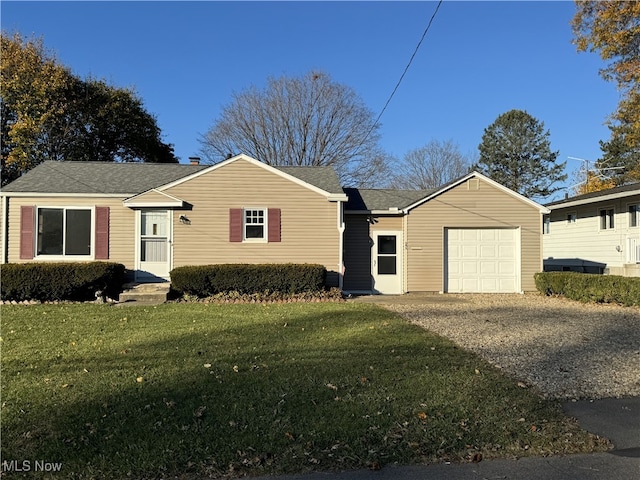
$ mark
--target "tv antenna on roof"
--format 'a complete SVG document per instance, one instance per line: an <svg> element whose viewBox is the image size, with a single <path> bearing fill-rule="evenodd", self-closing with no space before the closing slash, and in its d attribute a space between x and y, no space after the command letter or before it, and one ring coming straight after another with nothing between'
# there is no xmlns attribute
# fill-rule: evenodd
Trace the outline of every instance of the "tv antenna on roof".
<svg viewBox="0 0 640 480"><path fill-rule="evenodd" d="M608 172L625 169L623 166L613 167L603 167L601 168L595 167L595 162L590 160L577 157L569 156L566 158L583 162L583 164L580 168L579 173L584 175L585 180L584 180L567 188L572 189L585 184L587 192L589 191L590 172L593 172L593 177L602 181L611 180L612 176ZM594 163L594 169L589 168L591 163Z"/></svg>

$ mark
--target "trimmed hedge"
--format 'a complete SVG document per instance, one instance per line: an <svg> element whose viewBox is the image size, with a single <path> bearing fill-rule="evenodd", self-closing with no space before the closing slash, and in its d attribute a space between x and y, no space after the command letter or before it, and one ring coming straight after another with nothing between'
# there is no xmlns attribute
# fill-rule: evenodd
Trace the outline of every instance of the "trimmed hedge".
<svg viewBox="0 0 640 480"><path fill-rule="evenodd" d="M603 275L572 272L541 272L534 275L537 290L546 295L562 295L568 298L584 302L611 303L617 303L627 306L640 305L640 277L627 277L612 275Z"/></svg>
<svg viewBox="0 0 640 480"><path fill-rule="evenodd" d="M268 292L282 292L291 294L324 290L327 272L325 266L314 264L219 264L215 265L191 266L176 267L170 272L172 288L179 293L193 295L200 297L208 297L223 292L235 291L241 294L250 294Z"/></svg>
<svg viewBox="0 0 640 480"><path fill-rule="evenodd" d="M119 263L107 262L51 263L38 262L18 264L6 264L1 266L1 280L0 293L2 300L13 300L17 301L30 300L46 301L65 300L81 301L96 300L96 291L102 291L104 295L116 299L125 281L125 266Z"/></svg>

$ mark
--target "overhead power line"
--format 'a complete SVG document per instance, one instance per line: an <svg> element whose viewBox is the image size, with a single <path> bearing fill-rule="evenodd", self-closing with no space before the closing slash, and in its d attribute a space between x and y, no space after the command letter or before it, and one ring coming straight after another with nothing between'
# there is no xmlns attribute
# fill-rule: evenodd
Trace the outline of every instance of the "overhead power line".
<svg viewBox="0 0 640 480"><path fill-rule="evenodd" d="M420 40L417 45L406 66L402 74L399 79L392 92L374 123L373 128L375 128L386 109L394 96L413 61L430 28L443 0L440 0L425 29Z"/></svg>
<svg viewBox="0 0 640 480"><path fill-rule="evenodd" d="M362 146L368 138L372 131L375 129L399 87L402 82L414 59L430 28L441 5L444 0L440 0L437 5L417 45L397 83L376 119L359 146Z"/></svg>

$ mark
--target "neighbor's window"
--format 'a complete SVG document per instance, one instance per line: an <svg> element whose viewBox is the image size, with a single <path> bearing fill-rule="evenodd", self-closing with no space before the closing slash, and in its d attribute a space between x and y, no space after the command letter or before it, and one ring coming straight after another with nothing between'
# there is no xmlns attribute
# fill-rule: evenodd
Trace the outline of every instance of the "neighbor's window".
<svg viewBox="0 0 640 480"><path fill-rule="evenodd" d="M635 204L633 205L629 205L629 226L632 227L636 227L640 226L640 204Z"/></svg>
<svg viewBox="0 0 640 480"><path fill-rule="evenodd" d="M610 229L614 229L614 209L603 209L599 211L600 215L600 230Z"/></svg>
<svg viewBox="0 0 640 480"><path fill-rule="evenodd" d="M577 219L577 213L575 212L571 212L567 214L567 223L570 224L576 223Z"/></svg>
<svg viewBox="0 0 640 480"><path fill-rule="evenodd" d="M80 256L91 256L91 231L92 209L44 208L38 208L37 223L37 255Z"/></svg>
<svg viewBox="0 0 640 480"><path fill-rule="evenodd" d="M266 240L266 209L244 209L244 240Z"/></svg>

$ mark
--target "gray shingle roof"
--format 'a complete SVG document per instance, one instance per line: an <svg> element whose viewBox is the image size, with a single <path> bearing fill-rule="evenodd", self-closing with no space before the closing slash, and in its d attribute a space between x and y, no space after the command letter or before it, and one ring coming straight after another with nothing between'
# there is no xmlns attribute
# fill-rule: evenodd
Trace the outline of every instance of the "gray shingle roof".
<svg viewBox="0 0 640 480"><path fill-rule="evenodd" d="M436 190L403 190L381 189L367 189L345 188L344 190L349 199L344 210L353 211L362 211L385 210L392 208L402 209L433 193Z"/></svg>
<svg viewBox="0 0 640 480"><path fill-rule="evenodd" d="M640 182L636 183L613 188L566 198L561 200L556 201L545 204L546 207L560 205L566 203L587 200L592 199L596 199L603 196L614 194L629 192L640 192Z"/></svg>
<svg viewBox="0 0 640 480"><path fill-rule="evenodd" d="M284 173L291 175L307 183L315 186L329 193L338 194L343 194L343 189L333 167L325 166L308 167L304 166L277 166L276 168Z"/></svg>
<svg viewBox="0 0 640 480"><path fill-rule="evenodd" d="M2 192L57 193L116 194L136 194L174 181L208 167L200 165L137 163L79 162L68 162L48 161L40 164L13 182L2 188Z"/></svg>
<svg viewBox="0 0 640 480"><path fill-rule="evenodd" d="M210 165L132 163L84 162L68 162L48 161L42 163L11 183L2 188L2 192L92 194L138 194L164 185L211 167ZM283 172L330 193L343 194L337 175L331 167L275 167Z"/></svg>

